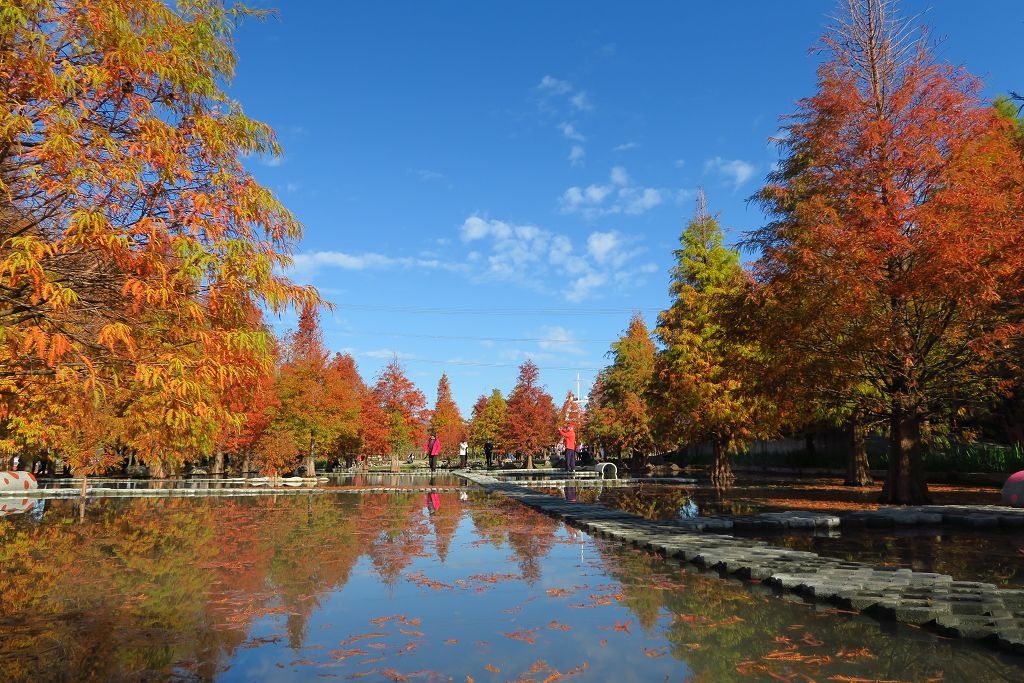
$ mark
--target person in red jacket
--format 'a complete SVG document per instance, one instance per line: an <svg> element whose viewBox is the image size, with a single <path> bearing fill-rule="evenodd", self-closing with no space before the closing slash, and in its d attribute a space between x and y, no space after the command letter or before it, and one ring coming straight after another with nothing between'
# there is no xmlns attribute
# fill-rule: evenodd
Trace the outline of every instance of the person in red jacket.
<svg viewBox="0 0 1024 683"><path fill-rule="evenodd" d="M570 473L574 472L576 461L576 434L574 429L574 425L570 421L564 429L560 429L559 432L563 438L565 443L565 451L564 451L566 471Z"/></svg>
<svg viewBox="0 0 1024 683"><path fill-rule="evenodd" d="M441 448L441 444L435 433L431 433L426 446L425 451L428 458L429 466L431 472L436 471L437 456L439 455Z"/></svg>

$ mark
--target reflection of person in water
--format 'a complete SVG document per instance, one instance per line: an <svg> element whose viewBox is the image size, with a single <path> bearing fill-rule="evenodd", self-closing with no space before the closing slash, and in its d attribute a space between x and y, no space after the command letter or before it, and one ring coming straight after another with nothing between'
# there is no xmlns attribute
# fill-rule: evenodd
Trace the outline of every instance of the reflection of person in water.
<svg viewBox="0 0 1024 683"><path fill-rule="evenodd" d="M567 486L564 491L564 495L566 500L570 502L577 502L577 491L576 487L572 486Z"/></svg>
<svg viewBox="0 0 1024 683"><path fill-rule="evenodd" d="M441 505L440 496L436 491L432 491L425 496L425 504L428 511L431 516L438 511Z"/></svg>
<svg viewBox="0 0 1024 683"><path fill-rule="evenodd" d="M691 497L684 506L680 510L679 515L683 518L695 518L699 516L699 512L698 507Z"/></svg>

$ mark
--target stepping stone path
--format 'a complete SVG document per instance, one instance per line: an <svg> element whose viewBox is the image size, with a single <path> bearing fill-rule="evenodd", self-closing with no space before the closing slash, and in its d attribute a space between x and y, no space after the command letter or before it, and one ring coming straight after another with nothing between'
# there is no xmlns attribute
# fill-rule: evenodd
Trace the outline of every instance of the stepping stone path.
<svg viewBox="0 0 1024 683"><path fill-rule="evenodd" d="M925 506L913 508L889 508L840 516L810 512L794 511L733 518L699 518L657 522L599 505L566 501L482 474L462 471L457 473L467 480L563 520L594 535L615 539L711 570L798 594L813 601L826 602L877 618L928 627L942 635L973 639L1015 654L1024 654L1024 590L997 589L993 584L955 580L951 576L889 567L878 567L772 546L767 543L710 532L732 529L825 529L841 527L946 524L964 525L978 528L995 527L1020 528L1024 523L1024 510L989 506Z"/></svg>

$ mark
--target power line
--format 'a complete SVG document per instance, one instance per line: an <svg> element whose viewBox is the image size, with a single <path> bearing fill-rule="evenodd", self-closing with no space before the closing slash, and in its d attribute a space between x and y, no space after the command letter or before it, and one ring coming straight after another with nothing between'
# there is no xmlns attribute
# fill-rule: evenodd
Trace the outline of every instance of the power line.
<svg viewBox="0 0 1024 683"><path fill-rule="evenodd" d="M393 332L364 332L325 327L324 332L332 332L348 336L371 336L449 340L497 342L530 342L560 344L591 343L610 344L618 340L610 339L569 339L547 338L513 337L473 337L461 335L439 335Z"/></svg>
<svg viewBox="0 0 1024 683"><path fill-rule="evenodd" d="M404 358L399 355L398 359L400 363L411 363L415 362L424 363L453 365L458 366L508 368L516 368L520 367L521 363L493 363L477 361L443 360L416 358ZM574 371L597 372L604 368L600 368L577 366L538 366L538 370L543 371Z"/></svg>
<svg viewBox="0 0 1024 683"><path fill-rule="evenodd" d="M549 315L572 316L601 315L627 315L638 312L643 313L659 313L664 309L652 308L582 309L562 308L510 308L502 309L498 308L470 309L434 307L380 305L368 304L348 304L338 303L336 307L338 311L351 310L402 313L426 314L465 315L491 315L495 316L514 315Z"/></svg>

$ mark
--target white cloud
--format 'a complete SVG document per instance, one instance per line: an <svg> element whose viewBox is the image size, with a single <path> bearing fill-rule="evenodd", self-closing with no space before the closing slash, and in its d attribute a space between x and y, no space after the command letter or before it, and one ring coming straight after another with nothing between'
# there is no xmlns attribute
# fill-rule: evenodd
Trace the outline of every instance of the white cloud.
<svg viewBox="0 0 1024 683"><path fill-rule="evenodd" d="M571 302L577 303L586 299L595 290L606 284L608 279L604 273L592 272L575 279L566 295L566 299Z"/></svg>
<svg viewBox="0 0 1024 683"><path fill-rule="evenodd" d="M294 193L301 189L302 187L301 183L293 182L287 182L285 185L285 191L289 193Z"/></svg>
<svg viewBox="0 0 1024 683"><path fill-rule="evenodd" d="M360 355L364 357L372 358L387 359L389 360L394 358L403 359L409 359L414 357L414 355L405 353L390 349L380 349L378 350L374 350L362 352Z"/></svg>
<svg viewBox="0 0 1024 683"><path fill-rule="evenodd" d="M547 326L541 328L540 332L541 338L537 345L543 350L575 354L583 354L584 352L570 330L560 326Z"/></svg>
<svg viewBox="0 0 1024 683"><path fill-rule="evenodd" d="M631 150L639 147L639 143L631 141L616 146L612 148L612 151L619 152Z"/></svg>
<svg viewBox="0 0 1024 683"><path fill-rule="evenodd" d="M618 166L611 168L610 179L613 184L621 186L626 186L630 184L630 178L624 167Z"/></svg>
<svg viewBox="0 0 1024 683"><path fill-rule="evenodd" d="M565 81L553 77L549 75L545 75L541 80L537 87L539 90L548 92L559 95L569 93L572 89L571 84Z"/></svg>
<svg viewBox="0 0 1024 683"><path fill-rule="evenodd" d="M299 281L308 282L321 270L329 268L351 271L382 270L399 267L436 270L459 271L466 269L464 265L433 257L392 257L375 253L353 254L337 251L319 251L307 253L300 253L293 256L291 266L288 270L289 276Z"/></svg>
<svg viewBox="0 0 1024 683"><path fill-rule="evenodd" d="M262 165L269 167L280 167L284 162L286 158L282 155L273 155L271 156L262 156L258 159Z"/></svg>
<svg viewBox="0 0 1024 683"><path fill-rule="evenodd" d="M748 162L741 160L726 160L716 156L712 159L707 160L704 165L704 172L714 172L722 176L731 181L734 190L738 188L753 176L755 169L754 165Z"/></svg>
<svg viewBox="0 0 1024 683"><path fill-rule="evenodd" d="M669 200L684 196L686 191L647 187L635 184L624 167L616 166L611 169L607 183L589 185L585 187L573 186L564 191L559 200L561 213L579 213L588 219L610 214L620 214L635 215L641 214Z"/></svg>
<svg viewBox="0 0 1024 683"><path fill-rule="evenodd" d="M573 166L582 165L585 155L585 148L581 145L573 145L568 156L568 159Z"/></svg>
<svg viewBox="0 0 1024 683"><path fill-rule="evenodd" d="M434 180L442 180L446 177L441 173L427 169L417 169L413 172L418 176L420 180L426 182Z"/></svg>
<svg viewBox="0 0 1024 683"><path fill-rule="evenodd" d="M609 254L613 253L621 244L618 234L614 232L595 232L588 236L587 245L588 251L595 259L599 263L606 261Z"/></svg>
<svg viewBox="0 0 1024 683"><path fill-rule="evenodd" d="M677 159L673 164L676 168L683 168L686 164L685 160L681 159Z"/></svg>
<svg viewBox="0 0 1024 683"><path fill-rule="evenodd" d="M585 91L579 91L570 97L570 102L574 108L583 111L588 111L594 108L590 102Z"/></svg>
<svg viewBox="0 0 1024 683"><path fill-rule="evenodd" d="M576 130L572 124L563 122L559 126L565 138L580 142L586 142L586 137Z"/></svg>
<svg viewBox="0 0 1024 683"><path fill-rule="evenodd" d="M362 270L370 268L378 268L392 266L396 260L379 254L372 253L356 255L333 251L320 251L309 253L301 253L293 256L293 267L300 270L309 270L324 266L328 266L348 270Z"/></svg>
<svg viewBox="0 0 1024 683"><path fill-rule="evenodd" d="M628 285L647 272L650 264L636 265L643 250L633 245L638 240L614 231L596 232L587 237L585 246L581 248L574 246L569 236L532 225L519 225L473 215L466 219L460 229L464 242L486 242L474 249L484 254L471 272L482 278L512 282L534 290L557 288L566 300L577 302L595 294L612 278L622 285Z"/></svg>

